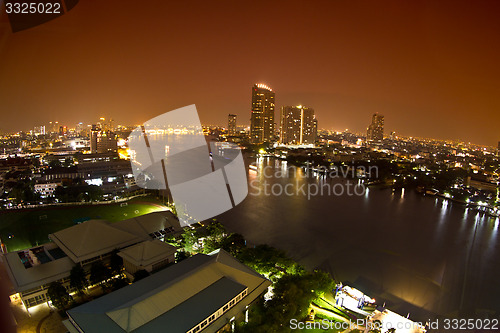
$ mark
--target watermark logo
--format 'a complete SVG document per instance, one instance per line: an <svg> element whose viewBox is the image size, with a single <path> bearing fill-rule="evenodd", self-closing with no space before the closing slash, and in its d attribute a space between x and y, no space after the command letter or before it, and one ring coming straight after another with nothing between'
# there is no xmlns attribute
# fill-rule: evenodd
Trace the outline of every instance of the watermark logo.
<svg viewBox="0 0 500 333"><path fill-rule="evenodd" d="M181 224L187 225L211 218L233 208L245 199L248 193L248 186L246 172L241 150L235 144L224 142L212 142L207 145L195 105L191 105L168 112L149 120L132 131L128 137L132 169L137 185L146 189L169 190L171 195Z"/></svg>
<svg viewBox="0 0 500 333"><path fill-rule="evenodd" d="M250 180L251 196L301 196L310 201L312 197L319 196L362 196L366 195L367 188L364 181L369 178L378 178L378 168L374 166L368 168L363 166L347 165L329 168L321 167L313 167L308 161L302 168L291 166L276 167L273 165L262 165L252 164L249 169L254 171L255 177ZM283 178L284 182L275 181Z"/></svg>
<svg viewBox="0 0 500 333"><path fill-rule="evenodd" d="M4 3L0 0L0 9L4 8L9 20L12 32L16 32L28 29L40 25L63 15L73 8L78 4L79 0L46 0L42 1L28 0L5 0Z"/></svg>

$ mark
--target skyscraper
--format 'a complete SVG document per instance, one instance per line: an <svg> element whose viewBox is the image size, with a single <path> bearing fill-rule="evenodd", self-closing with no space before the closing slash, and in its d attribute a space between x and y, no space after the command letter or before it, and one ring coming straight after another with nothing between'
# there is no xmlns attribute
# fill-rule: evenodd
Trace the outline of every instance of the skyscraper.
<svg viewBox="0 0 500 333"><path fill-rule="evenodd" d="M384 135L384 116L377 113L375 113L372 117L372 122L369 126L367 130L367 142L378 143L382 142Z"/></svg>
<svg viewBox="0 0 500 333"><path fill-rule="evenodd" d="M45 135L46 133L46 127L42 125L40 126L35 126L34 128L34 132L33 130L34 135Z"/></svg>
<svg viewBox="0 0 500 333"><path fill-rule="evenodd" d="M275 99L275 94L271 88L263 84L255 84L252 88L252 103L250 137L251 142L256 144L266 142L272 142L274 139L274 121Z"/></svg>
<svg viewBox="0 0 500 333"><path fill-rule="evenodd" d="M93 124L91 128L90 135L90 147L91 153L97 153L97 139L100 129L97 125Z"/></svg>
<svg viewBox="0 0 500 333"><path fill-rule="evenodd" d="M233 114L229 114L228 117L228 134L232 136L236 135L236 124L237 116Z"/></svg>
<svg viewBox="0 0 500 333"><path fill-rule="evenodd" d="M116 152L117 150L117 138L116 134L108 130L109 131L99 131L97 134L97 141L96 152L99 153L103 153Z"/></svg>
<svg viewBox="0 0 500 333"><path fill-rule="evenodd" d="M297 106L283 106L281 109L281 121L280 142L284 144L314 144L317 132L317 121L314 114L314 109L304 107L301 105Z"/></svg>

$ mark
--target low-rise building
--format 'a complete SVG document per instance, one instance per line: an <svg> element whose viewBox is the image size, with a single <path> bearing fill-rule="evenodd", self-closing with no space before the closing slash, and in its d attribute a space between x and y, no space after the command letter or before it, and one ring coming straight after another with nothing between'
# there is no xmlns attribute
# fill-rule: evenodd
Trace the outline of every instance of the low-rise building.
<svg viewBox="0 0 500 333"><path fill-rule="evenodd" d="M122 258L125 271L125 273L129 279L132 279L135 273L140 270L144 270L151 273L160 269L175 261L175 255L177 248L169 244L156 239L154 240L148 240L126 248L117 253Z"/></svg>
<svg viewBox="0 0 500 333"><path fill-rule="evenodd" d="M62 183L60 182L52 182L48 183L43 183L35 184L34 186L34 190L36 193L40 193L41 197L44 198L49 198L54 197L54 193L57 187L62 185Z"/></svg>
<svg viewBox="0 0 500 333"><path fill-rule="evenodd" d="M102 220L90 220L74 226L49 235L52 242L25 250L6 253L1 259L5 266L11 282L11 296L22 301L27 308L47 301L47 290L50 283L57 281L68 287L69 277L72 266L79 264L87 271L93 262L100 261L107 262L114 250L122 250L133 245L157 239L163 240L166 235L180 233L182 229L178 220L170 211L160 211L113 223ZM167 258L171 259L170 253Z"/></svg>
<svg viewBox="0 0 500 333"><path fill-rule="evenodd" d="M272 283L240 262L223 250L218 250L208 255L198 254L128 286L68 311L68 320L63 322L70 333L103 332L157 332L186 333L230 331L236 322L248 319L248 307L263 294Z"/></svg>
<svg viewBox="0 0 500 333"><path fill-rule="evenodd" d="M17 171L22 171L30 169L32 166L32 162L30 159L26 159L21 157L10 157L6 159L0 159L0 172Z"/></svg>

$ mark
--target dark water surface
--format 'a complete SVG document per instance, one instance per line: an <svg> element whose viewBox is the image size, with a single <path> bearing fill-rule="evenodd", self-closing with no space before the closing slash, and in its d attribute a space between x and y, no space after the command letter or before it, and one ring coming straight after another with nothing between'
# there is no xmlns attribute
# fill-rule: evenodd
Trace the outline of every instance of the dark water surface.
<svg viewBox="0 0 500 333"><path fill-rule="evenodd" d="M412 319L421 320L438 315L497 315L500 311L500 249L498 236L499 220L467 208L462 205L433 197L424 197L411 190L370 189L362 196L315 195L309 199L299 191L298 195L266 195L265 188L269 193L271 184L289 185L288 192L303 184L318 183L318 177L305 178L301 169L285 177L277 176L268 169L266 178L262 173L249 169L248 178L250 185L248 197L237 207L219 216L219 220L231 231L243 234L248 241L254 244L266 243L283 250L308 268L319 268L329 271L337 279L352 284L391 308L404 315L409 312ZM270 158L258 159L258 167L269 166L275 171L289 169L286 163ZM345 179L329 179L328 184L347 184ZM280 189L275 185L275 193Z"/></svg>

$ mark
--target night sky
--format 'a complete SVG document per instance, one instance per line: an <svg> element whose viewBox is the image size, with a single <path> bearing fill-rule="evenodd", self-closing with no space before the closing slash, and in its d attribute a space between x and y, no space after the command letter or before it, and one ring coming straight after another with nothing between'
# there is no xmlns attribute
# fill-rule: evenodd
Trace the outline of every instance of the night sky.
<svg viewBox="0 0 500 333"><path fill-rule="evenodd" d="M62 17L28 30L12 33L4 11L0 16L0 128L5 131L26 130L55 119L71 127L77 122L92 123L102 116L115 118L117 124L133 125L170 110L196 103L203 124L227 124L227 113L237 113L239 124L249 124L252 84L259 82L269 85L276 91L277 111L283 105L305 105L315 109L320 128L339 130L365 131L373 112L385 114L386 132L395 131L400 135L464 140L487 145L496 145L500 138L500 1L493 1L257 1L173 1L81 0L77 6Z"/></svg>

